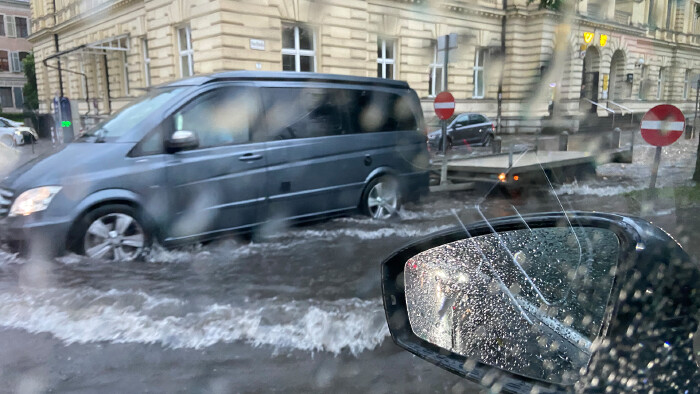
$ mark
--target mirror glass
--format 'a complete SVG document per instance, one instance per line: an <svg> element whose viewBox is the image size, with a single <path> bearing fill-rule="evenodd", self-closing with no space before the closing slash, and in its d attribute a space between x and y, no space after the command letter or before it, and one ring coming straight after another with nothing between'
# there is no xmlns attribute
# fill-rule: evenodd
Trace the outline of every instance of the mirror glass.
<svg viewBox="0 0 700 394"><path fill-rule="evenodd" d="M190 131L178 130L173 133L171 137L171 140L175 142L184 142L196 139L194 133Z"/></svg>
<svg viewBox="0 0 700 394"><path fill-rule="evenodd" d="M519 375L559 384L571 384L577 381L591 357L591 344L600 332L613 283L613 277L619 256L619 239L612 231L598 228L555 227L517 230L473 237L443 245L423 252L408 260L405 267L406 298L410 323L415 334L422 339L458 354Z"/></svg>

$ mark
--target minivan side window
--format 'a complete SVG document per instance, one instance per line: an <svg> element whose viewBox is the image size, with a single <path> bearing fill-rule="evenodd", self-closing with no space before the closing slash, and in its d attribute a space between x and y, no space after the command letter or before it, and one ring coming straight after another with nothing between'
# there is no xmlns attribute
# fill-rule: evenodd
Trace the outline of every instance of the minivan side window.
<svg viewBox="0 0 700 394"><path fill-rule="evenodd" d="M223 87L204 93L172 116L173 125L172 132L184 130L195 132L199 137L199 148L206 148L251 142L251 126L257 117L257 105L250 88L240 87Z"/></svg>
<svg viewBox="0 0 700 394"><path fill-rule="evenodd" d="M269 135L267 140L278 140L330 136L343 134L344 126L345 112L342 108L346 105L344 91L339 89L304 88L299 87L287 87L283 88L263 88L263 94L266 110L266 116Z"/></svg>
<svg viewBox="0 0 700 394"><path fill-rule="evenodd" d="M398 94L379 91L365 90L348 90L350 106L350 129L352 133L364 133L418 130L418 125L414 111L411 107L410 97L402 96Z"/></svg>
<svg viewBox="0 0 700 394"><path fill-rule="evenodd" d="M165 152L163 142L163 127L159 126L158 128L150 133L142 140L134 151L134 155L138 156L142 156L160 154Z"/></svg>

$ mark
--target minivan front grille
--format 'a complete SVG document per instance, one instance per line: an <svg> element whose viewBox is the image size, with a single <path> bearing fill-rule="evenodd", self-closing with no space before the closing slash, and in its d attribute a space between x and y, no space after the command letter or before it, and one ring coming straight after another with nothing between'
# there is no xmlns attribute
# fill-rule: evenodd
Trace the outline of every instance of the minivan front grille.
<svg viewBox="0 0 700 394"><path fill-rule="evenodd" d="M14 197L13 192L7 189L0 188L0 218L5 217L8 215L13 198Z"/></svg>

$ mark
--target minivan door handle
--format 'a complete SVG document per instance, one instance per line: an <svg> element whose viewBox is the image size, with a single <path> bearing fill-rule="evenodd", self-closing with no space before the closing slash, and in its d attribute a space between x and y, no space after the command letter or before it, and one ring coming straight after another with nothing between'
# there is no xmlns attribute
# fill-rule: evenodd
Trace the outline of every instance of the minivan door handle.
<svg viewBox="0 0 700 394"><path fill-rule="evenodd" d="M247 153L239 157L239 160L244 161L253 161L258 160L262 158L262 155L258 154L251 153Z"/></svg>

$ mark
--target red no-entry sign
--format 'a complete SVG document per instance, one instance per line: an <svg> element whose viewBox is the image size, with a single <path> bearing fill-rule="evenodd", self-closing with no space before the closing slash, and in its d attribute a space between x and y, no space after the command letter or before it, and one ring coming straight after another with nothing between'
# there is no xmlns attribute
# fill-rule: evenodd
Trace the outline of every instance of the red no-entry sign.
<svg viewBox="0 0 700 394"><path fill-rule="evenodd" d="M451 93L445 91L438 94L434 101L434 108L435 112L439 119L443 120L447 120L454 114L455 108L455 102L454 98Z"/></svg>
<svg viewBox="0 0 700 394"><path fill-rule="evenodd" d="M641 133L644 140L650 144L658 147L671 145L680 138L685 128L685 118L681 110L672 105L665 104L656 106L647 112L642 119L641 126Z"/></svg>

